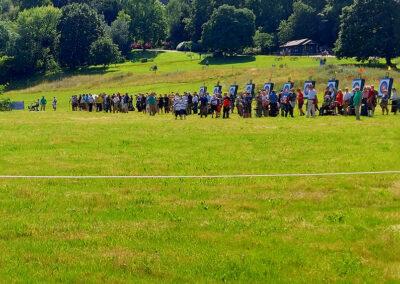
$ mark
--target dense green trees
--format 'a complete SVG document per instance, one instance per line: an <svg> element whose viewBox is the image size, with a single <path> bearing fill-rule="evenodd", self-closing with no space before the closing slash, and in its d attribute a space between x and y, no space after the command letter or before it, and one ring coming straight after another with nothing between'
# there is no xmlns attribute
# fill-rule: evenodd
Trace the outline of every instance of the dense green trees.
<svg viewBox="0 0 400 284"><path fill-rule="evenodd" d="M113 41L108 37L101 37L91 44L90 49L90 63L94 65L103 65L105 66L118 61L121 55L117 45L113 43Z"/></svg>
<svg viewBox="0 0 400 284"><path fill-rule="evenodd" d="M30 75L36 72L44 73L58 71L60 67L79 68L95 63L106 65L113 62L122 56L129 57L132 46L176 47L180 42L185 42L189 46L196 46L196 50L210 51L229 54L240 53L245 47L252 47L251 52L269 53L278 51L279 45L291 40L308 37L317 42L324 48L335 49L339 57L356 57L362 61L371 56L385 57L390 65L392 59L400 54L400 33L398 29L400 22L400 5L399 0L205 0L0 0L0 81L13 77Z"/></svg>
<svg viewBox="0 0 400 284"><path fill-rule="evenodd" d="M48 71L57 67L57 57L59 38L59 34L57 30L57 26L62 13L59 9L48 6L46 7L38 7L22 11L19 15L16 21L16 30L17 36L10 53L13 57L13 70L18 73L25 74L31 74L37 71Z"/></svg>
<svg viewBox="0 0 400 284"><path fill-rule="evenodd" d="M244 8L240 9L227 5L223 5L214 11L209 20L204 24L202 36L202 40L204 47L214 51L217 51L230 54L234 54L236 52L240 52L244 47L251 46L253 42L253 38L255 31L255 15L248 9Z"/></svg>
<svg viewBox="0 0 400 284"><path fill-rule="evenodd" d="M121 11L118 16L116 20L111 24L111 36L113 41L118 47L120 51L124 56L128 55L130 51L131 41L130 29L131 17L127 14L125 12Z"/></svg>
<svg viewBox="0 0 400 284"><path fill-rule="evenodd" d="M105 29L104 24L97 12L86 4L71 4L62 8L62 14L60 22L58 26L61 35L60 38L60 54L59 58L62 65L70 68L74 68L87 65L89 64L90 49L93 42L105 35Z"/></svg>
<svg viewBox="0 0 400 284"><path fill-rule="evenodd" d="M290 40L304 38L317 38L319 20L316 9L300 1L293 2L293 12L288 19L281 22L279 28L278 36L281 43L286 42Z"/></svg>
<svg viewBox="0 0 400 284"><path fill-rule="evenodd" d="M388 65L392 65L392 59L400 55L400 3L396 0L356 0L353 5L346 7L343 11L341 22L339 37L337 43L336 52L339 57L355 57L361 60L365 60L371 57L382 57L386 59Z"/></svg>
<svg viewBox="0 0 400 284"><path fill-rule="evenodd" d="M126 12L130 15L133 21L131 21L130 30L136 42L140 42L147 43L149 42L155 44L159 43L166 38L167 32L167 23L165 13L165 6L161 4L159 0L126 0L125 4Z"/></svg>

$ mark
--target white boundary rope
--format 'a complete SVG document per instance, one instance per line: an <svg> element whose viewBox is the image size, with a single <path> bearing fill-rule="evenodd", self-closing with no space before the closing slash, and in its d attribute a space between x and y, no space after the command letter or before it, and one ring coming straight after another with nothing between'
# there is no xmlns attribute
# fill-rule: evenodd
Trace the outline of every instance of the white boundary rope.
<svg viewBox="0 0 400 284"><path fill-rule="evenodd" d="M85 180L94 179L163 179L220 179L253 178L262 178L289 177L319 177L342 176L370 175L396 175L400 174L400 170L396 170L392 171L380 171L358 172L347 172L325 173L295 173L273 174L248 174L226 175L158 175L150 175L114 176L54 176L48 176L10 175L0 175L0 179L69 179L87 179Z"/></svg>

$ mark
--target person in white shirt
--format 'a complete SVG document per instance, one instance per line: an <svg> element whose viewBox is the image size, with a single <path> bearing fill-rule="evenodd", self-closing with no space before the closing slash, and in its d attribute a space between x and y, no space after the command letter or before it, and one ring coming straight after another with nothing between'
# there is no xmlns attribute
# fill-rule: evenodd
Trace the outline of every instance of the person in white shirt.
<svg viewBox="0 0 400 284"><path fill-rule="evenodd" d="M312 85L308 86L309 90L307 96L307 117L315 117L315 113L316 111L315 107L317 96L317 95L316 91Z"/></svg>
<svg viewBox="0 0 400 284"><path fill-rule="evenodd" d="M343 104L344 114L347 115L349 114L349 108L351 104L352 93L351 91L350 93L348 88L346 88L344 93L343 100Z"/></svg>

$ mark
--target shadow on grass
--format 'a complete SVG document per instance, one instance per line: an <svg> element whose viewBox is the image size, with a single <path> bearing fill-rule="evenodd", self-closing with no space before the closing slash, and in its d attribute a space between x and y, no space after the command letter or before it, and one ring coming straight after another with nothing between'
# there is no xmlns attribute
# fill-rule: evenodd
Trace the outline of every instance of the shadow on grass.
<svg viewBox="0 0 400 284"><path fill-rule="evenodd" d="M341 66L349 67L368 68L373 68L377 69L388 70L388 65L387 67L386 63L380 62L357 62L359 63L347 64L341 64ZM399 66L397 65L397 61L395 64L398 66L394 67L391 67L391 70L394 71L400 72Z"/></svg>
<svg viewBox="0 0 400 284"><path fill-rule="evenodd" d="M155 59L158 55L164 53L164 51L154 50L148 50L142 51L144 50L135 50L131 52L132 53L128 56L128 60L129 60L132 62L151 61Z"/></svg>
<svg viewBox="0 0 400 284"><path fill-rule="evenodd" d="M239 64L253 62L256 60L256 56L238 56L216 57L208 56L210 57L206 57L199 63L202 65L220 65Z"/></svg>
<svg viewBox="0 0 400 284"><path fill-rule="evenodd" d="M9 84L7 91L14 91L21 90L39 85L45 82L52 82L59 81L75 76L103 75L103 74L116 72L111 70L106 66L95 66L91 67L80 68L75 70L70 70L66 69L59 73L50 75L44 75L38 74L27 78L23 78L16 80Z"/></svg>
<svg viewBox="0 0 400 284"><path fill-rule="evenodd" d="M63 69L60 73L49 75L38 74L30 77L22 78L16 80L9 84L7 91L13 91L22 90L30 87L34 87L42 83L47 82L51 82L60 81L74 76L97 75L103 75L103 74L115 72L115 71L108 67L100 66L92 66L88 67L85 67L74 70ZM128 61L139 62L145 59L146 62L154 60L159 54L164 53L164 51L154 50L134 50L128 57Z"/></svg>

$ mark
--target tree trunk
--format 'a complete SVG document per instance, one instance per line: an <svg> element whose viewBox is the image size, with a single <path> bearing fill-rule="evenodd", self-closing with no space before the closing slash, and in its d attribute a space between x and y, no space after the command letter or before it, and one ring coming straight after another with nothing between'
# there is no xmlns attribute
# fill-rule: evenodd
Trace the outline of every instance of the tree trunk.
<svg viewBox="0 0 400 284"><path fill-rule="evenodd" d="M385 58L386 60L386 65L392 67L394 67L392 62L392 58L391 57L387 57Z"/></svg>

